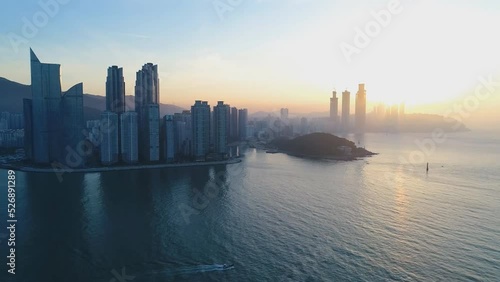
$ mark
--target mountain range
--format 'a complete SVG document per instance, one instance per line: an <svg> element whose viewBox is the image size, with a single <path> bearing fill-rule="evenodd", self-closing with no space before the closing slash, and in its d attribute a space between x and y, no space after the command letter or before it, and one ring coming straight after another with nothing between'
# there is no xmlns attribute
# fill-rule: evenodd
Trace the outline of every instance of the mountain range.
<svg viewBox="0 0 500 282"><path fill-rule="evenodd" d="M0 77L0 112L7 111L13 113L23 113L23 99L27 98L31 99L32 96L31 91L31 86L22 84ZM83 100L84 106L84 116L85 120L90 120L99 119L101 114L105 109L106 101L105 96L90 94L84 94ZM165 104L160 104L160 116L183 112L184 109L175 105ZM134 109L134 96L128 95L126 99L127 108Z"/></svg>

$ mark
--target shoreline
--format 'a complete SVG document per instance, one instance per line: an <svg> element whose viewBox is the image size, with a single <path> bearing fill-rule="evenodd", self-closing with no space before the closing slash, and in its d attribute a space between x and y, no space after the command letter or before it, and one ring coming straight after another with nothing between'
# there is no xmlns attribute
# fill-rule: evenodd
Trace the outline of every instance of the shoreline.
<svg viewBox="0 0 500 282"><path fill-rule="evenodd" d="M0 164L0 168L3 169L18 171L40 173L56 173L60 172L73 173L94 173L98 172L119 171L154 169L175 168L203 166L236 164L242 162L241 157L222 161L196 162L173 164L158 164L140 165L124 166L106 167L84 168L75 168L63 169L59 170L52 168L39 168L27 166L18 166L11 164Z"/></svg>
<svg viewBox="0 0 500 282"><path fill-rule="evenodd" d="M354 161L373 156L374 156L379 154L377 153L370 152L370 154L360 155L351 155L344 156L326 155L323 156L319 155L311 155L296 153L291 152L277 149L277 153L280 153L299 158L313 159L322 160L326 160L347 161Z"/></svg>

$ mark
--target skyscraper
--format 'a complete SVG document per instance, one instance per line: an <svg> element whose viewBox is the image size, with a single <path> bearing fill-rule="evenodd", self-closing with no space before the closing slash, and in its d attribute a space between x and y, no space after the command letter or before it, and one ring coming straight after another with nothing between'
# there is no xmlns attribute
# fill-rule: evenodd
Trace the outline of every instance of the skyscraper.
<svg viewBox="0 0 500 282"><path fill-rule="evenodd" d="M25 136L24 140L25 158L30 161L33 160L33 150L34 146L33 141L33 123L32 112L33 114L32 107L32 100L30 99L25 99L27 98L23 99L23 111L25 124L24 125Z"/></svg>
<svg viewBox="0 0 500 282"><path fill-rule="evenodd" d="M229 134L228 129L229 120L228 120L230 109L229 105L225 105L223 101L219 101L217 105L213 109L214 133L214 147L215 153L221 156L224 156L228 154L227 147Z"/></svg>
<svg viewBox="0 0 500 282"><path fill-rule="evenodd" d="M138 114L139 134L139 155L141 160L147 162L158 161L160 156L159 137L160 133L159 116L159 89L158 66L151 63L148 63L143 66L142 70L138 71L136 75L135 98L135 109Z"/></svg>
<svg viewBox="0 0 500 282"><path fill-rule="evenodd" d="M175 134L177 138L176 145L176 158L184 158L192 156L192 148L193 144L192 137L193 132L192 131L192 122L191 111L186 110L181 113L174 114L175 130Z"/></svg>
<svg viewBox="0 0 500 282"><path fill-rule="evenodd" d="M162 146L162 159L169 163L174 162L175 158L176 148L176 140L174 116L172 115L165 115L163 119L161 132L162 134L161 142Z"/></svg>
<svg viewBox="0 0 500 282"><path fill-rule="evenodd" d="M120 153L122 161L129 164L138 163L138 133L137 112L128 111L120 114Z"/></svg>
<svg viewBox="0 0 500 282"><path fill-rule="evenodd" d="M280 116L282 121L288 120L289 115L289 111L288 108L282 108L280 111Z"/></svg>
<svg viewBox="0 0 500 282"><path fill-rule="evenodd" d="M61 90L60 77L60 64L49 64L41 63L31 48L30 50L31 68L32 112L33 161L36 163L43 163L47 164L53 161L59 161L61 149L59 142L60 132L60 123L61 119L60 112Z"/></svg>
<svg viewBox="0 0 500 282"><path fill-rule="evenodd" d="M238 120L239 132L239 136L241 141L245 141L247 139L247 135L248 115L248 110L246 109L240 109L238 112Z"/></svg>
<svg viewBox="0 0 500 282"><path fill-rule="evenodd" d="M83 84L81 83L74 86L64 93L61 99L61 109L60 111L62 119L61 118L62 128L61 132L62 134L61 143L64 147L63 149L68 146L74 150L77 150L77 147L84 138L83 132L84 128L83 99ZM65 161L66 157L61 159ZM84 165L81 162L79 166Z"/></svg>
<svg viewBox="0 0 500 282"><path fill-rule="evenodd" d="M231 109L230 118L230 141L233 142L238 140L238 110L236 107L232 107Z"/></svg>
<svg viewBox="0 0 500 282"><path fill-rule="evenodd" d="M119 159L118 130L118 114L106 111L101 114L100 131L102 135L102 141L100 147L101 159L101 163L105 165L111 165L117 163Z"/></svg>
<svg viewBox="0 0 500 282"><path fill-rule="evenodd" d="M118 119L119 121L117 129L118 138L119 158L122 159L121 152L121 122L120 115L125 112L126 105L125 98L125 84L123 74L123 68L119 68L118 66L112 66L107 69L106 92L106 111L111 112L118 114Z"/></svg>
<svg viewBox="0 0 500 282"><path fill-rule="evenodd" d="M359 88L357 94L356 93L355 109L356 107L355 117L356 133L363 133L365 132L366 120L366 95L365 84L359 84Z"/></svg>
<svg viewBox="0 0 500 282"><path fill-rule="evenodd" d="M342 126L342 130L346 132L349 131L350 115L350 92L346 90L342 94L342 121L341 119Z"/></svg>
<svg viewBox="0 0 500 282"><path fill-rule="evenodd" d="M82 132L83 128L83 86L81 83L74 86L62 95L60 79L60 64L49 64L41 63L31 48L30 50L31 72L31 82L32 100L24 100L24 114L26 126L25 139L27 152L27 157L36 163L45 164L52 162L67 162L66 154L68 146L75 150L80 141L84 139ZM75 167L75 163L67 163L68 166ZM83 161L78 163L83 166Z"/></svg>
<svg viewBox="0 0 500 282"><path fill-rule="evenodd" d="M119 68L118 66L110 66L107 71L106 90L106 110L112 112L119 114L125 112L126 105L125 98L125 84L123 74L123 68Z"/></svg>
<svg viewBox="0 0 500 282"><path fill-rule="evenodd" d="M210 145L210 122L211 118L210 111L210 107L206 101L197 100L191 108L192 124L193 151L193 155L196 160L205 160L206 155L209 153Z"/></svg>
<svg viewBox="0 0 500 282"><path fill-rule="evenodd" d="M334 91L332 93L332 98L330 98L330 119L334 122L336 122L338 118L338 100L337 93L338 92Z"/></svg>

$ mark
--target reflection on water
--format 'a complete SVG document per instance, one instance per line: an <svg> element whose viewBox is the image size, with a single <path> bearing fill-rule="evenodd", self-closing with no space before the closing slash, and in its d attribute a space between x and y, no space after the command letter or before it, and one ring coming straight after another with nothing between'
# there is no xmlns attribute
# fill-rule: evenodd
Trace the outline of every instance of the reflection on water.
<svg viewBox="0 0 500 282"><path fill-rule="evenodd" d="M500 275L500 217L500 192L498 184L500 149L491 144L474 148L470 136L465 143L457 136L431 156L433 163L440 164L427 177L425 171L400 163L399 158L414 150L414 135L367 135L360 137L368 148L381 154L362 161L348 162L306 160L281 154L270 154L254 149L245 150L244 162L235 165L65 175L64 182L60 184L54 174L18 173L18 253L19 281L109 281L113 278L112 269L120 273L123 268L138 281L360 281L417 280L424 281L440 279L450 281L493 280ZM229 271L216 271L216 265L234 262L235 268ZM0 209L0 219L5 220L6 209ZM0 206L6 206L6 199L0 196ZM6 253L6 245L0 245L0 253ZM467 146L468 154L463 154L463 146Z"/></svg>

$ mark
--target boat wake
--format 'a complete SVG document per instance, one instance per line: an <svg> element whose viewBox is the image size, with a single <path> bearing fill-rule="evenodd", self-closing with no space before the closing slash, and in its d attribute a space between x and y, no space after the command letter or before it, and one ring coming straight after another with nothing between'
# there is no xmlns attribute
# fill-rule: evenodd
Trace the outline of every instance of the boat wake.
<svg viewBox="0 0 500 282"><path fill-rule="evenodd" d="M193 274L200 273L220 271L224 271L234 269L234 265L218 264L211 265L204 265L184 266L158 271L152 272L148 275L158 275L160 274L168 276L173 276Z"/></svg>

